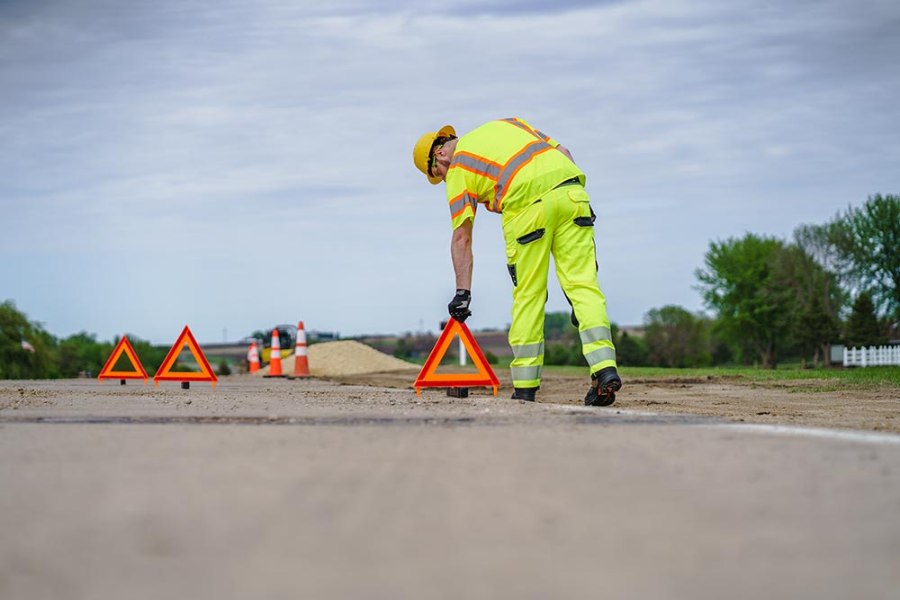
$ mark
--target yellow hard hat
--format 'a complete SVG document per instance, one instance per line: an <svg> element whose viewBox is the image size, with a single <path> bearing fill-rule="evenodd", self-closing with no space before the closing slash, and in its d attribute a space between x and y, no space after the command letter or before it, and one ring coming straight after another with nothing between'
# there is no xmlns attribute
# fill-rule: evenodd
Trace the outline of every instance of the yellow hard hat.
<svg viewBox="0 0 900 600"><path fill-rule="evenodd" d="M428 173L428 165L431 148L438 137L449 136L457 137L455 130L451 125L447 125L435 132L430 132L423 135L416 144L413 151L413 160L415 165L426 177L431 184L436 184L440 183L441 179L437 177L431 177Z"/></svg>

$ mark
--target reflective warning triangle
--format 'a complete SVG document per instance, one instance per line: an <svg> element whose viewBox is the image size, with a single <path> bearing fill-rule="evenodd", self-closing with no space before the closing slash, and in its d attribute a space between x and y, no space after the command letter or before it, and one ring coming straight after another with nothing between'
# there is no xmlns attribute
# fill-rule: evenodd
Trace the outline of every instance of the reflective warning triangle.
<svg viewBox="0 0 900 600"><path fill-rule="evenodd" d="M467 326L451 317L422 368L414 385L417 396L423 387L492 387L495 396L499 387L499 381ZM436 370L453 340L457 337L462 340L467 352L471 358L474 366L478 369L478 373L438 374Z"/></svg>
<svg viewBox="0 0 900 600"><path fill-rule="evenodd" d="M98 375L98 379L101 383L106 379L144 379L145 386L149 377L137 356L135 351L128 339L124 334L113 350L105 364ZM126 355L130 362L133 370L129 371L117 371L113 370L123 353Z"/></svg>
<svg viewBox="0 0 900 600"><path fill-rule="evenodd" d="M155 386L158 386L160 380L175 381L210 381L215 389L217 377L187 325L167 354L154 377ZM170 371L186 344L200 368L200 372L194 372Z"/></svg>

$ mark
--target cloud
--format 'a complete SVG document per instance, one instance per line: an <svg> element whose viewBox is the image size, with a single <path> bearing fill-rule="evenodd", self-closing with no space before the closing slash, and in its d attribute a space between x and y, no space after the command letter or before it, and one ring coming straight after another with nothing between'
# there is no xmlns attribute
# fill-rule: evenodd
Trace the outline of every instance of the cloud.
<svg viewBox="0 0 900 600"><path fill-rule="evenodd" d="M606 2L291 2L90 2L7 2L0 6L0 136L0 207L7 233L0 240L0 277L19 306L61 335L85 328L107 338L125 329L161 342L190 315L195 333L218 337L223 327L237 335L277 322L296 320L346 333L411 330L440 320L453 283L448 254L449 226L442 188L428 186L410 163L411 146L422 132L452 121L463 132L493 118L521 115L564 142L588 174L588 187L600 218L597 235L603 285L614 321L638 323L648 309L673 302L700 309L693 274L711 240L751 232L787 236L799 223L823 221L848 204L896 187L900 129L893 103L897 95L900 9L892 2L664 2L657 0ZM497 218L481 213L476 222L475 327L502 326L509 321L509 290ZM107 266L115 256L124 288L97 276L63 276ZM565 310L565 299L552 291L549 309ZM10 259L29 257L29 271L10 267ZM272 281L282 291L272 299L260 296ZM46 295L48 278L58 293Z"/></svg>

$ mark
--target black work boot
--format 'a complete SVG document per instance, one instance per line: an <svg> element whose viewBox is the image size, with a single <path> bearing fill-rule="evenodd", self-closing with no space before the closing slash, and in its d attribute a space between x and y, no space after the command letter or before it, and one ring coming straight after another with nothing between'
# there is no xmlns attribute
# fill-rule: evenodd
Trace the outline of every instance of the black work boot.
<svg viewBox="0 0 900 600"><path fill-rule="evenodd" d="M607 367L593 374L590 388L584 400L585 405L590 406L608 406L613 404L615 400L615 392L619 390L622 386L622 382L615 367Z"/></svg>
<svg viewBox="0 0 900 600"><path fill-rule="evenodd" d="M514 388L513 394L511 398L514 399L534 402L536 393L539 387L535 387L531 388Z"/></svg>

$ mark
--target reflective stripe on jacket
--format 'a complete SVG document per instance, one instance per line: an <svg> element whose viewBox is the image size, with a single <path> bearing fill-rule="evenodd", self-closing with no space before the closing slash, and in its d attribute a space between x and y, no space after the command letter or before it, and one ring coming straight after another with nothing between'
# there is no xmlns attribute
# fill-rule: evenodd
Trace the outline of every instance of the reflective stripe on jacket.
<svg viewBox="0 0 900 600"><path fill-rule="evenodd" d="M554 150L560 144L519 118L509 118L489 122L464 135L459 139L445 179L452 224L454 230L467 220L474 219L477 204L482 203L492 212L518 212L567 179L578 177L584 184L585 174L561 152Z"/></svg>

